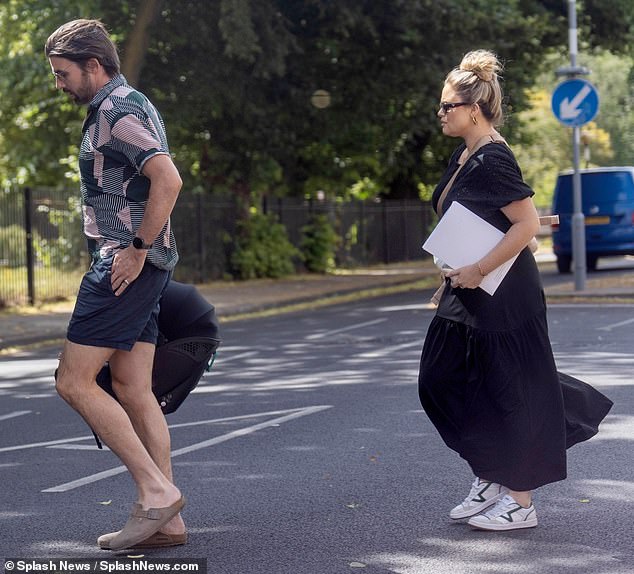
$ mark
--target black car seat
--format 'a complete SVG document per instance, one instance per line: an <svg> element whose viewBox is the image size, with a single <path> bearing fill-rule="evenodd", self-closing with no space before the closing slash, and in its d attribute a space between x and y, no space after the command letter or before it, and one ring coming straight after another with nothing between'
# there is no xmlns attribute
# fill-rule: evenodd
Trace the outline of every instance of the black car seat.
<svg viewBox="0 0 634 574"><path fill-rule="evenodd" d="M214 308L193 286L170 280L161 299L158 322L159 334L154 360L152 378L152 390L164 414L172 413L178 408L189 394L198 384L204 373L210 369L215 359L217 349L221 341L219 337L219 327ZM116 394L113 389L110 368L106 363L97 376L98 385L116 399ZM94 432L98 448L102 448L101 442Z"/></svg>

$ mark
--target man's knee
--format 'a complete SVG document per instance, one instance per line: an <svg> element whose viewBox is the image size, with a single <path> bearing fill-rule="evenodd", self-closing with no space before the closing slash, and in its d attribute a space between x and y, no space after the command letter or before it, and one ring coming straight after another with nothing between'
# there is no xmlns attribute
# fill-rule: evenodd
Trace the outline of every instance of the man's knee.
<svg viewBox="0 0 634 574"><path fill-rule="evenodd" d="M60 365L60 367L56 373L55 380L56 380L55 387L59 396L72 406L76 400L78 385L74 383L71 374Z"/></svg>
<svg viewBox="0 0 634 574"><path fill-rule="evenodd" d="M112 350L76 345L67 341L60 357L60 361L56 376L56 390L61 397L72 406L76 404L79 397L96 387L96 375L112 354Z"/></svg>
<svg viewBox="0 0 634 574"><path fill-rule="evenodd" d="M112 387L118 400L126 411L140 412L145 411L148 407L152 408L157 401L151 390L151 384L142 386L123 383L113 377L112 382Z"/></svg>
<svg viewBox="0 0 634 574"><path fill-rule="evenodd" d="M82 394L97 386L94 376L87 373L77 372L67 368L67 367L62 359L56 374L56 382L55 387L58 395L74 408Z"/></svg>

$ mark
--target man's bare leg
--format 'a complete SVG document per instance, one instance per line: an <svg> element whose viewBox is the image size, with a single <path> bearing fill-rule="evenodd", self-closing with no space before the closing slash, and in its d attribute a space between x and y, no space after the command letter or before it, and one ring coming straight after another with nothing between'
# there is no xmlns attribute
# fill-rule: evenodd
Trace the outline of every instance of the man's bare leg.
<svg viewBox="0 0 634 574"><path fill-rule="evenodd" d="M137 435L155 463L169 481L173 481L170 451L171 445L169 431L165 418L151 389L152 382L151 377L154 353L154 346L148 343L139 342L134 346L147 347L142 356L146 362L140 369L131 369L128 361L120 360L120 355L116 354L110 359L110 367L113 389L130 420ZM182 534L185 530L185 525L180 513L169 522L161 528L161 532L172 534Z"/></svg>
<svg viewBox="0 0 634 574"><path fill-rule="evenodd" d="M95 383L96 375L106 361L115 358L115 362L123 362L131 372L147 364L147 350L144 346L132 348L125 358L121 357L123 351L79 345L66 340L59 367L57 381L57 389L60 395L78 412L101 439L121 460L130 472L137 488L137 501L144 508L162 508L170 505L180 498L180 492L161 471L153 460L137 435L128 416L121 406Z"/></svg>

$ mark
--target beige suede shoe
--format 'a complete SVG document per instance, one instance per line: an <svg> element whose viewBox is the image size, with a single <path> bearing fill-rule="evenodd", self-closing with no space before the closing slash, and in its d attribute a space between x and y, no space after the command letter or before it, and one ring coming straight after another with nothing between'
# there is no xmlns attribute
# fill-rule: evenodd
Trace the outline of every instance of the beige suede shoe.
<svg viewBox="0 0 634 574"><path fill-rule="evenodd" d="M157 532L168 522L181 511L185 504L185 498L181 496L181 498L168 507L158 508L151 508L144 511L140 504L134 503L131 514L123 529L117 533L110 541L110 549L115 551L130 548L144 541Z"/></svg>
<svg viewBox="0 0 634 574"><path fill-rule="evenodd" d="M178 546L187 544L188 538L187 532L180 534L170 534L158 531L143 541L129 548L134 549L141 549L162 548ZM98 538L97 542L101 550L111 550L110 543L113 538L118 535L121 531L109 533L103 535Z"/></svg>

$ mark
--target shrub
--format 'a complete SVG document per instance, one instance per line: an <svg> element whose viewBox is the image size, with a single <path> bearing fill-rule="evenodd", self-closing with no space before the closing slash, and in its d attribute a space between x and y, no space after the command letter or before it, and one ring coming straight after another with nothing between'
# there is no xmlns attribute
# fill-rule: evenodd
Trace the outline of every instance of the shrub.
<svg viewBox="0 0 634 574"><path fill-rule="evenodd" d="M238 237L236 243L236 248L231 258L234 274L241 279L248 279L269 277L276 278L295 273L294 258L301 258L300 252L290 243L285 227L276 221L275 217L259 213L255 213L248 219L238 223Z"/></svg>
<svg viewBox="0 0 634 574"><path fill-rule="evenodd" d="M19 267L26 265L26 233L23 227L15 224L4 227L0 227L0 265L10 267Z"/></svg>
<svg viewBox="0 0 634 574"><path fill-rule="evenodd" d="M300 246L306 268L310 271L318 273L324 273L335 268L335 258L337 246L339 245L339 238L329 221L327 215L313 215L309 223L302 228L302 237Z"/></svg>

